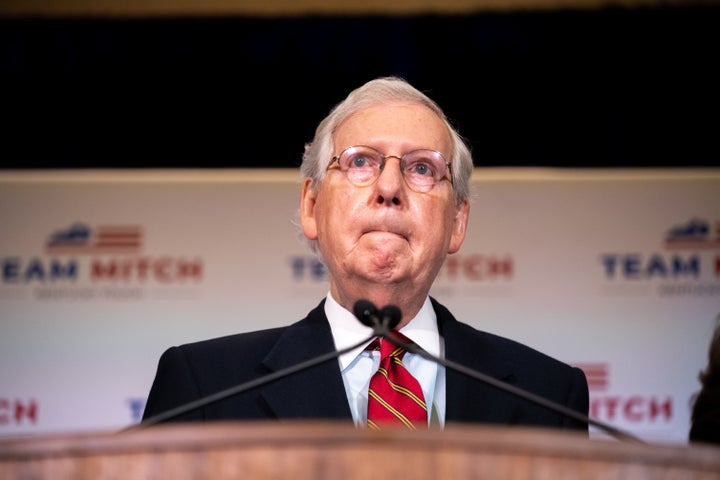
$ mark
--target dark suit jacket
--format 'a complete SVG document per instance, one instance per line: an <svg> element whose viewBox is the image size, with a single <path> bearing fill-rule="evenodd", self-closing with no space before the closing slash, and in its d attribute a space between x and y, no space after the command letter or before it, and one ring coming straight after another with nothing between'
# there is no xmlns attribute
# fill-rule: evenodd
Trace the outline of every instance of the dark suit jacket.
<svg viewBox="0 0 720 480"><path fill-rule="evenodd" d="M330 327L324 312L324 299L306 318L289 326L233 335L169 348L161 357L144 413L146 419L174 407L322 355L335 349ZM517 342L477 330L456 320L447 309L432 299L437 316L440 333L444 338L446 359L484 373L587 415L589 406L588 385L583 372ZM214 403L178 417L173 420L292 419L304 418L352 420L338 362L331 360L265 385ZM497 388L447 368L446 373L446 424L457 422L472 422L586 429L586 424L504 392Z"/></svg>

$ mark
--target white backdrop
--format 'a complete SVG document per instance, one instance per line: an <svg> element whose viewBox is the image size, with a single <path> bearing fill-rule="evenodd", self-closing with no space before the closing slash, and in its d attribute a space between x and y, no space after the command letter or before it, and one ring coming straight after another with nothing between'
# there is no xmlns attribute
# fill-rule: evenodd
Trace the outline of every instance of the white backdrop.
<svg viewBox="0 0 720 480"><path fill-rule="evenodd" d="M174 171L0 172L0 435L116 429L138 422L161 352L169 346L236 332L287 324L302 318L328 291L322 267L301 241L293 224L299 198L299 174L296 170ZM633 171L477 169L473 178L474 195L468 236L461 252L449 258L431 294L451 309L459 319L481 329L509 336L586 370L591 387L591 416L651 441L686 443L691 397L699 390L698 373L706 364L709 341L720 310L720 170Z"/></svg>

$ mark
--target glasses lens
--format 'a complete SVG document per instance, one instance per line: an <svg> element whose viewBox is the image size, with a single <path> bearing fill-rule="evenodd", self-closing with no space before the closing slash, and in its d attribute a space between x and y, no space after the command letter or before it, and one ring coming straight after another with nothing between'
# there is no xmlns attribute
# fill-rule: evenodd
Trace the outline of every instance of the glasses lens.
<svg viewBox="0 0 720 480"><path fill-rule="evenodd" d="M425 188L431 187L438 181L445 177L447 173L447 165L445 160L439 152L428 150L418 150L407 153L403 158L404 162L404 168L403 173L408 183L418 187Z"/></svg>
<svg viewBox="0 0 720 480"><path fill-rule="evenodd" d="M377 178L380 167L383 160L382 155L377 151L368 147L358 146L348 148L341 153L339 160L339 167L344 171L351 182L357 185L367 185L373 182Z"/></svg>

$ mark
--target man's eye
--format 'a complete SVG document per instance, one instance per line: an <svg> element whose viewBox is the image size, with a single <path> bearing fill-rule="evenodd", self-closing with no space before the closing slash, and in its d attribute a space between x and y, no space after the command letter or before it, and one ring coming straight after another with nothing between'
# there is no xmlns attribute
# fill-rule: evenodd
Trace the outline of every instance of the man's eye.
<svg viewBox="0 0 720 480"><path fill-rule="evenodd" d="M367 156L363 155L356 155L351 158L349 164L349 168L362 168L370 165L370 160Z"/></svg>
<svg viewBox="0 0 720 480"><path fill-rule="evenodd" d="M434 172L429 164L420 162L416 162L408 166L409 173L415 174L421 176L433 176Z"/></svg>

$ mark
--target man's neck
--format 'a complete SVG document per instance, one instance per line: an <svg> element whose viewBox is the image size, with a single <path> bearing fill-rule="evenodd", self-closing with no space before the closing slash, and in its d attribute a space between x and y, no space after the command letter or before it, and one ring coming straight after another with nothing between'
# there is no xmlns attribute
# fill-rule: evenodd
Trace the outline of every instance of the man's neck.
<svg viewBox="0 0 720 480"><path fill-rule="evenodd" d="M355 302L361 299L367 300L373 303L377 308L381 308L387 305L394 305L398 307L402 313L402 318L400 324L396 327L398 330L408 323L411 319L415 317L422 307L429 292L425 291L420 292L416 289L409 288L379 287L375 284L370 288L360 288L349 290L340 288L336 285L332 284L330 289L332 295L340 305L352 312L354 307Z"/></svg>

